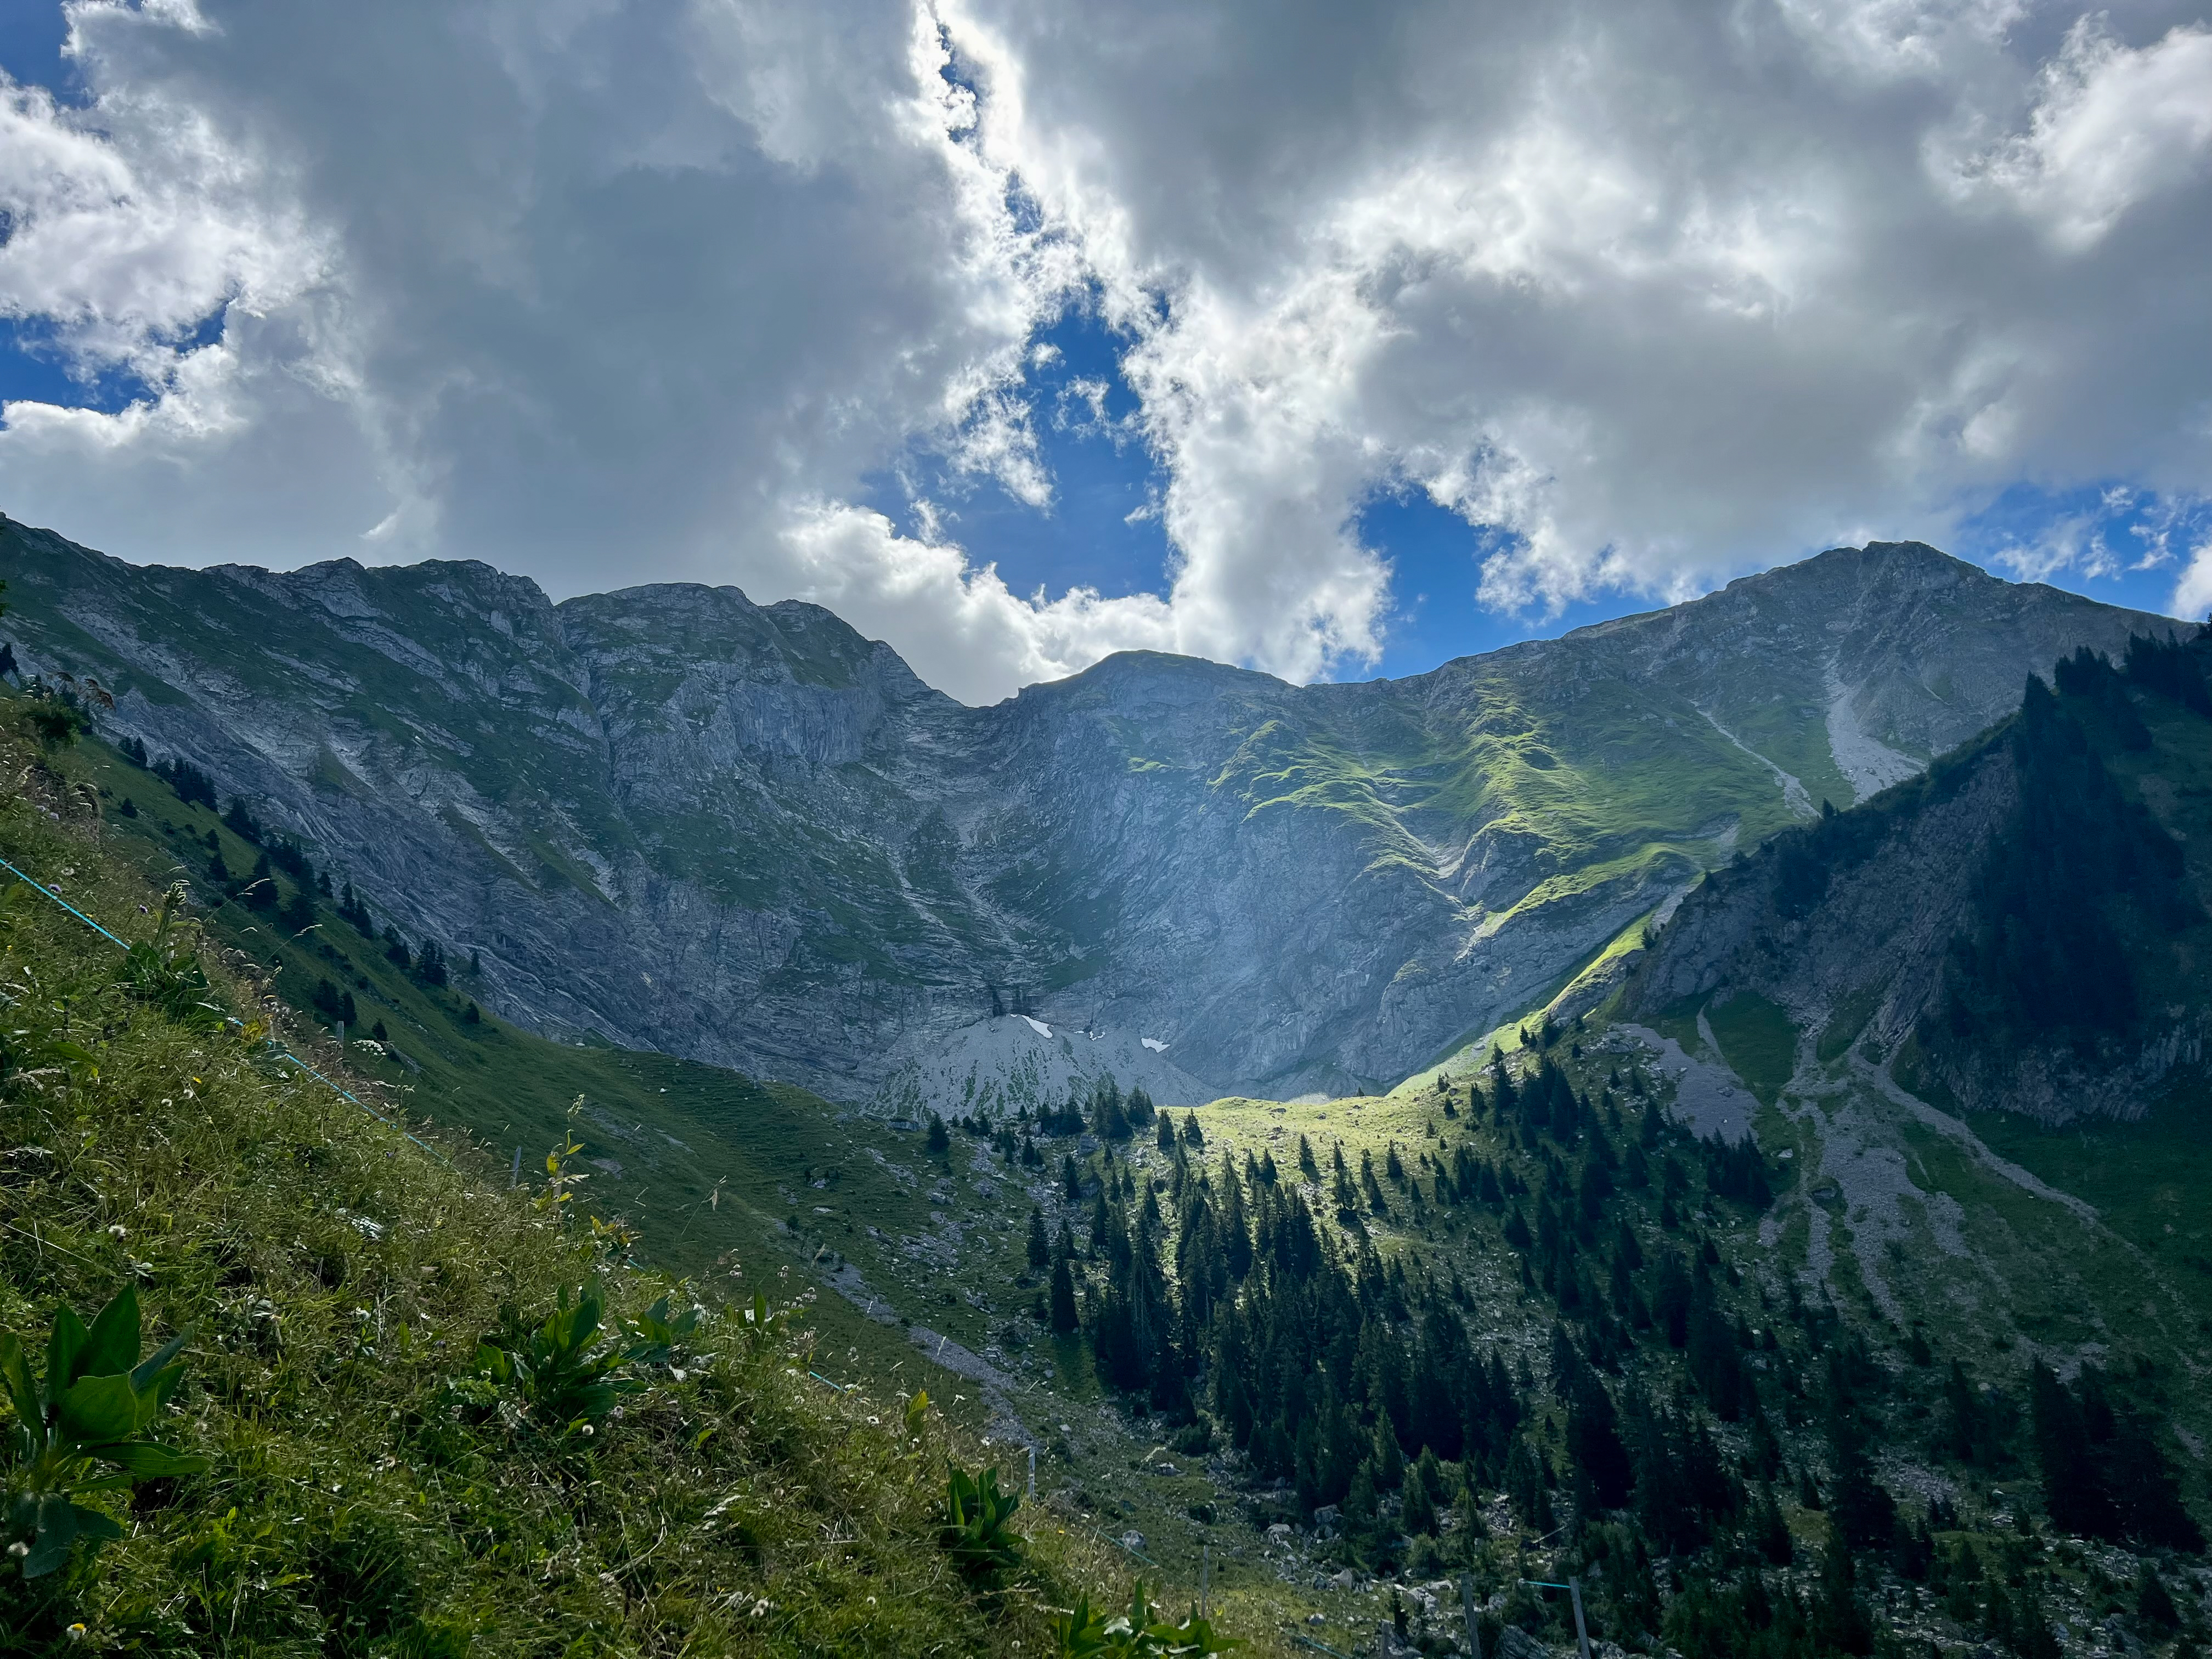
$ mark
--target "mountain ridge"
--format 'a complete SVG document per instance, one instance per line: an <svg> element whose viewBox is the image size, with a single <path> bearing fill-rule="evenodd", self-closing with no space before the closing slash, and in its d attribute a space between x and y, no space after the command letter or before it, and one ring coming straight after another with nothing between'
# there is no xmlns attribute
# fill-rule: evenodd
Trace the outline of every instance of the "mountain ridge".
<svg viewBox="0 0 2212 1659"><path fill-rule="evenodd" d="M1999 580L1917 544L1874 544L1741 580L1700 600L1451 662L1411 679L1297 687L1248 669L1133 652L980 709L927 688L894 651L805 601L758 606L737 588L670 583L552 602L536 584L471 560L386 568L335 560L295 573L135 567L9 522L3 529L25 666L99 675L118 697L112 723L320 845L361 848L350 876L392 925L481 955L489 1000L526 1025L697 1057L860 1100L986 1010L985 984L1025 982L1055 1019L1170 1039L1185 1066L1222 1092L1339 1091L1405 1073L1463 1035L1536 1001L1623 927L1734 850L1971 736L2015 700L2021 678L2083 642L2110 649L2160 619Z"/></svg>

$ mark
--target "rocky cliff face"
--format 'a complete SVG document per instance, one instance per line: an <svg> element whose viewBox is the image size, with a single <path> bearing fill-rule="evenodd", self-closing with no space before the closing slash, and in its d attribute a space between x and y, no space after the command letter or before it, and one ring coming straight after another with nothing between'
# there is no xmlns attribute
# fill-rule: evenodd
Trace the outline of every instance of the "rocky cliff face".
<svg viewBox="0 0 2212 1659"><path fill-rule="evenodd" d="M2193 1109L2202 1097L2205 1041L2212 1033L2212 718L2151 682L2077 670L2053 693L2037 688L2016 718L1865 805L1778 836L1701 884L1627 970L1622 1007L1634 1018L1711 1031L1706 1015L1748 994L1782 1012L1796 1033L1795 1082L1806 1099L1832 1091L1850 1073L1893 1076L1949 1106L2021 1113L2055 1124L2083 1118L2138 1119L2166 1097ZM2206 651L2179 653L2200 676Z"/></svg>
<svg viewBox="0 0 2212 1659"><path fill-rule="evenodd" d="M1976 746L1929 779L1911 799L1863 809L1877 816L1840 851L1827 854L1817 902L1790 902L1789 874L1774 858L1755 859L1703 884L1675 913L1658 945L1634 969L1627 1001L1632 1012L1647 1017L1748 990L1784 1008L1799 1030L1826 1038L1832 1049L1863 1036L1871 1052L1892 1054L1941 995L1946 951L1971 922L1972 884L1990 844L2018 809L2021 784L2009 747L1994 743Z"/></svg>
<svg viewBox="0 0 2212 1659"><path fill-rule="evenodd" d="M968 709L922 685L894 653L810 605L755 605L736 589L664 585L552 604L531 583L471 562L369 570L345 561L292 572L136 568L10 522L0 527L14 636L27 670L95 674L118 696L110 727L195 764L332 858L401 932L482 954L483 998L522 1023L709 1060L859 1099L988 1007L987 984L1024 983L1048 1019L1157 1037L1207 1087L1285 1095L1389 1080L1546 995L1609 939L1735 848L1900 777L2008 710L2026 675L2081 642L2110 651L2165 621L1997 579L1915 544L1836 550L1684 605L1458 662L1407 681L1304 687L1197 660L1129 653L988 708Z"/></svg>

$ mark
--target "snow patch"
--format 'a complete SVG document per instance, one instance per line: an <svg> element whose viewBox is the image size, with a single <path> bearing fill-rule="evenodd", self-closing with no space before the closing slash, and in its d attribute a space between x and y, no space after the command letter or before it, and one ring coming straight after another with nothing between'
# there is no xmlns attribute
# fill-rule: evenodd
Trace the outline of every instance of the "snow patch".
<svg viewBox="0 0 2212 1659"><path fill-rule="evenodd" d="M1169 1045L1164 1041L1149 1037L1143 1037L1139 1039L1143 1047L1154 1053L1164 1053Z"/></svg>
<svg viewBox="0 0 2212 1659"><path fill-rule="evenodd" d="M1021 1018L1041 1036L1048 1039L1052 1036L1053 1033L1050 1026L1030 1016L1023 1015Z"/></svg>

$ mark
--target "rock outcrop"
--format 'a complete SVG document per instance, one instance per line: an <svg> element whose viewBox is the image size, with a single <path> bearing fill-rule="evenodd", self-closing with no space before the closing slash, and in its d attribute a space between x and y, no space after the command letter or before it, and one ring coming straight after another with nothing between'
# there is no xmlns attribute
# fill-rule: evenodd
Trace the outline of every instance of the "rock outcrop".
<svg viewBox="0 0 2212 1659"><path fill-rule="evenodd" d="M1832 800L1844 805L2002 716L2027 675L2081 643L2117 652L2130 631L2172 625L2045 587L2010 585L1915 543L1836 550L1679 606L1470 659L1405 681L1300 686L1203 661L1132 653L983 709L927 689L892 651L808 604L755 605L736 589L664 585L551 603L534 584L472 562L191 570L134 567L14 523L0 524L13 640L26 672L92 673L117 699L102 727L192 763L339 866L383 919L483 964L470 993L541 1031L600 1035L861 1099L988 1010L988 985L1025 985L1040 1018L1165 1041L1178 1066L1213 1089L1285 1096L1385 1083L1549 994L1599 947L1713 864Z"/></svg>

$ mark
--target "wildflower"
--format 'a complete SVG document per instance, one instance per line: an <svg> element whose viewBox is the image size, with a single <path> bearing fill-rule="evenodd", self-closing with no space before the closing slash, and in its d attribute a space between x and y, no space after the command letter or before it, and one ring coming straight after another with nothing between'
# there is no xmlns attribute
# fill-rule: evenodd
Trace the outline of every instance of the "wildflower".
<svg viewBox="0 0 2212 1659"><path fill-rule="evenodd" d="M87 1633L87 1626L81 1621L68 1626L65 1633L68 1640L72 1643L80 1643L84 1640Z"/></svg>
<svg viewBox="0 0 2212 1659"><path fill-rule="evenodd" d="M119 1224L110 1224L107 1231L111 1237L119 1241L128 1236L125 1227Z"/></svg>

